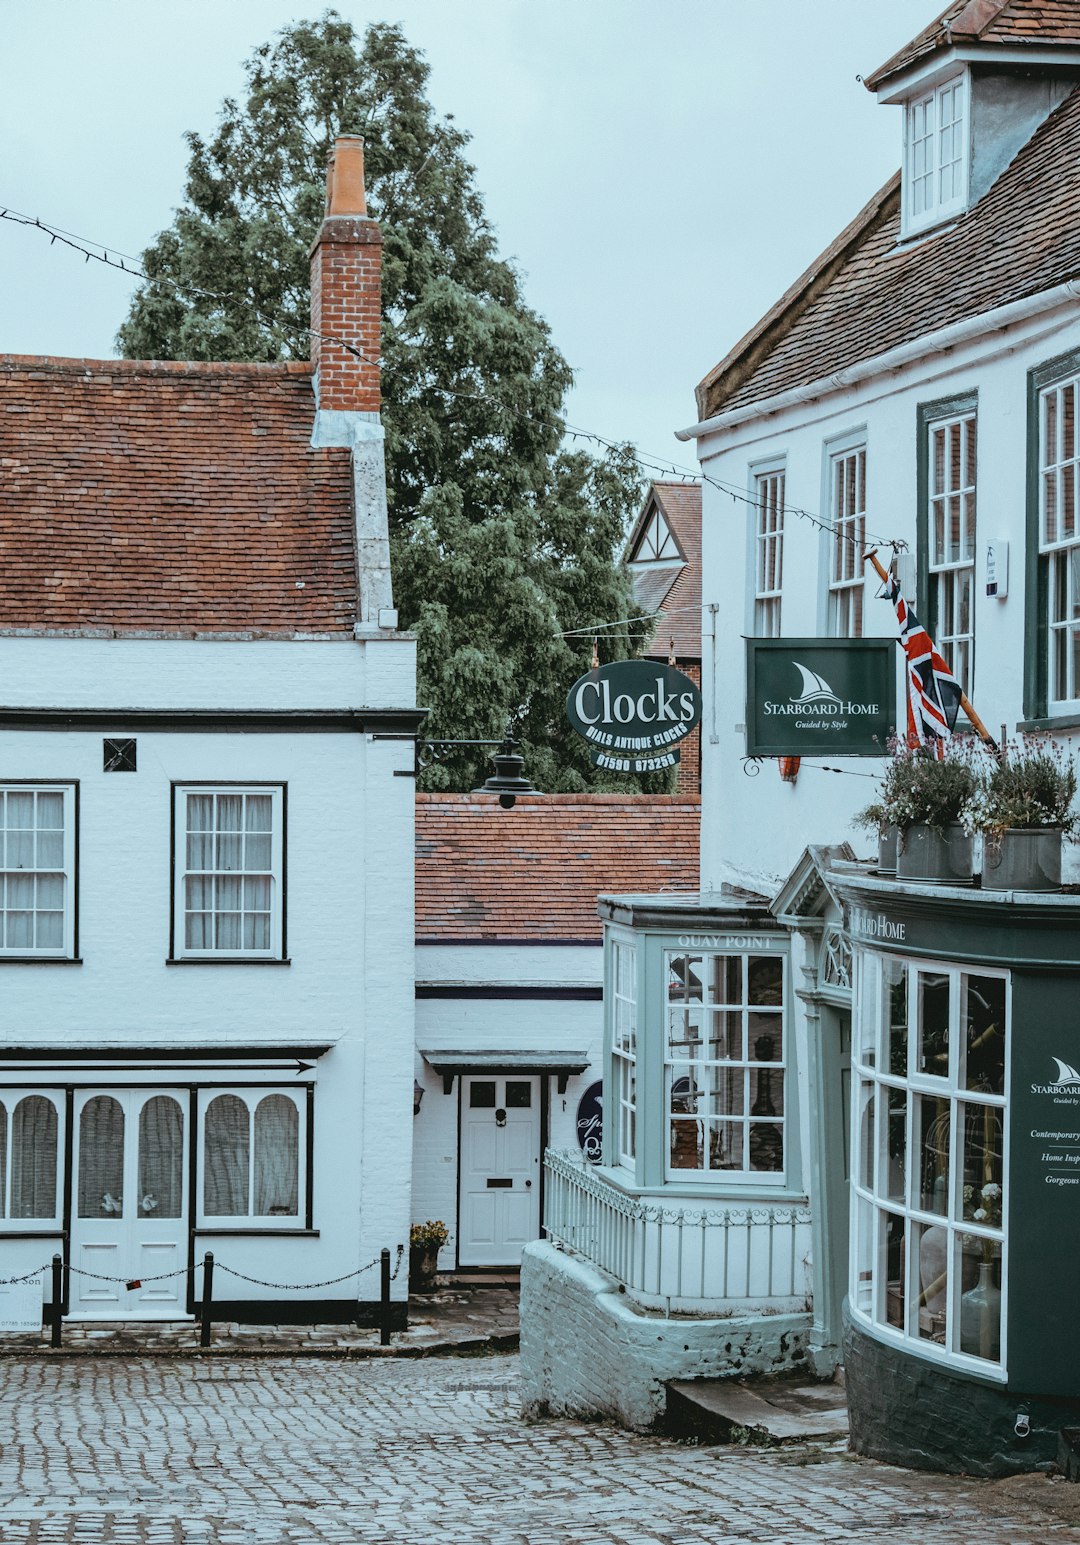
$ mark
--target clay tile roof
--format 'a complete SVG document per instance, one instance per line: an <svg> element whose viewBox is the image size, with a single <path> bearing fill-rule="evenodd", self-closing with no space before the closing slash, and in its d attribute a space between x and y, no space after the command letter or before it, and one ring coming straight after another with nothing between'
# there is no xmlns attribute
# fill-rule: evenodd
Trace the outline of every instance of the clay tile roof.
<svg viewBox="0 0 1080 1545"><path fill-rule="evenodd" d="M682 552L684 561L659 564L630 565L636 605L643 611L661 610L664 614L657 626L648 656L667 659L673 638L676 657L681 660L699 660L701 656L701 486L697 482L652 482L642 511L633 529L627 550L631 551L655 500Z"/></svg>
<svg viewBox="0 0 1080 1545"><path fill-rule="evenodd" d="M350 632L355 619L357 584L349 450L312 450L309 445L314 411L310 366L94 361L0 355L0 629L292 633Z"/></svg>
<svg viewBox="0 0 1080 1545"><path fill-rule="evenodd" d="M599 893L695 892L698 888L700 801L676 796L557 795L520 799L511 811L501 811L491 796L460 794L418 794L416 812L416 934L419 941L438 942L464 939L545 940L601 940L601 925L595 908Z"/></svg>
<svg viewBox="0 0 1080 1545"><path fill-rule="evenodd" d="M1080 87L1050 115L980 201L952 224L918 242L900 246L899 176L894 176L827 252L697 388L701 418L766 399L797 386L803 386L941 328L1057 286L1080 275Z"/></svg>
<svg viewBox="0 0 1080 1545"><path fill-rule="evenodd" d="M872 91L930 54L948 47L1045 47L1057 45L1080 45L1080 8L1075 0L952 0L945 10L915 37L866 78L865 85Z"/></svg>

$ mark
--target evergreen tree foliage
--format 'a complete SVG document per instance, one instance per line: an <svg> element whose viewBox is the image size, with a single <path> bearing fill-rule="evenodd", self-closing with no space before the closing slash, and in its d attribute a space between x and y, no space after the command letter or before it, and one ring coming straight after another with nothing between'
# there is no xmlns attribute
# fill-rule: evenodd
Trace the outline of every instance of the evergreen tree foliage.
<svg viewBox="0 0 1080 1545"><path fill-rule="evenodd" d="M396 600L403 624L419 633L419 701L431 710L425 734L468 739L496 738L509 724L526 739L529 775L545 790L601 787L582 744L566 728L563 704L570 683L587 668L593 640L560 638L564 630L632 614L630 588L616 557L642 488L627 450L597 457L565 451L562 409L572 374L542 319L525 304L517 272L501 258L465 153L468 136L450 117L437 116L426 97L427 65L396 25L376 23L359 38L347 20L330 10L318 20L295 23L253 52L242 100L227 99L212 139L190 132L185 204L142 257L150 281L137 293L116 341L125 357L269 361L309 357L309 247L324 214L326 161L338 133L363 134L369 211L383 229L382 384ZM426 776L426 786L468 787L487 775L486 754L462 752ZM602 659L634 653L627 630L605 630Z"/></svg>

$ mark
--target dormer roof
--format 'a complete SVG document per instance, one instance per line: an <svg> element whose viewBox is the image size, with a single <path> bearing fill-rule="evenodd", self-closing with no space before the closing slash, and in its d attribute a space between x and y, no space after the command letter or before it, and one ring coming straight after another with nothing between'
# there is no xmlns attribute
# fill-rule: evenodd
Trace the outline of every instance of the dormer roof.
<svg viewBox="0 0 1080 1545"><path fill-rule="evenodd" d="M937 54L950 50L972 51L976 58L980 52L1000 59L1002 50L1015 53L1015 62L1022 64L1037 50L1059 47L1068 50L1069 56L1080 56L1080 7L1075 0L953 0L939 16L863 81L870 91L879 92L898 77Z"/></svg>
<svg viewBox="0 0 1080 1545"><path fill-rule="evenodd" d="M636 607L662 613L646 656L666 659L673 646L677 660L698 660L701 653L701 486L693 482L655 481L650 486L645 502L628 540L624 560L630 570Z"/></svg>

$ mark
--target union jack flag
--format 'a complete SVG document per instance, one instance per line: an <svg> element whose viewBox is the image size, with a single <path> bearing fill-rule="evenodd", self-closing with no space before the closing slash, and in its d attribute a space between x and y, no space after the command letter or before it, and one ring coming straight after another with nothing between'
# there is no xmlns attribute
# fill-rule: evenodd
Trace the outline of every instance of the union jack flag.
<svg viewBox="0 0 1080 1545"><path fill-rule="evenodd" d="M962 689L929 635L903 597L896 576L890 576L885 593L895 606L899 627L899 637L906 656L907 696L907 718L909 742L932 748L939 757L943 754L945 743L952 734L962 697Z"/></svg>

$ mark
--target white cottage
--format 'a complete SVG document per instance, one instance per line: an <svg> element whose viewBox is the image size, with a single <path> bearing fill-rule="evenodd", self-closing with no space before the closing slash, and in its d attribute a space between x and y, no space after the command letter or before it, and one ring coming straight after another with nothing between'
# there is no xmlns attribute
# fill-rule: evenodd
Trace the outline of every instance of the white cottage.
<svg viewBox="0 0 1080 1545"><path fill-rule="evenodd" d="M900 107L902 168L697 389L698 422L681 434L698 448L703 486L702 895L608 898L605 1063L610 1119L600 1171L555 1174L547 1244L529 1247L523 1284L523 1354L529 1402L564 1410L613 1412L635 1427L663 1418L669 1380L805 1367L822 1379L845 1357L855 1440L863 1450L913 1463L974 1470L1024 1469L1053 1457L1060 1427L1076 1420L1077 1364L1069 1312L1080 1286L1067 1168L1050 1162L1076 1123L1073 1093L1053 1093L1054 1066L1077 1067L1075 897L1028 898L887 882L852 861L870 846L851 818L872 796L881 762L815 758L745 767L748 708L742 637L896 638L896 619L863 555L898 544L900 580L985 722L997 732L1046 731L1075 749L1080 714L1080 7L1034 0L958 0L865 82L880 102ZM995 1206L974 1216L971 1192L991 1175ZM919 1049L936 1035L944 1049L932 1067ZM852 975L863 991L853 1044ZM984 1333L967 1331L977 1307Z"/></svg>
<svg viewBox="0 0 1080 1545"><path fill-rule="evenodd" d="M413 641L397 632L391 593L378 396L380 230L365 214L361 141L339 139L330 169L326 218L312 249L312 364L264 365L0 358L0 537L6 557L0 603L0 1258L9 1277L61 1253L70 1267L64 1312L79 1319L185 1318L198 1307L203 1252L214 1251L221 1313L269 1319L350 1318L379 1297L378 1253L408 1241L412 1065L412 783L408 780L416 725ZM404 1269L392 1284L399 1305L407 1293Z"/></svg>

